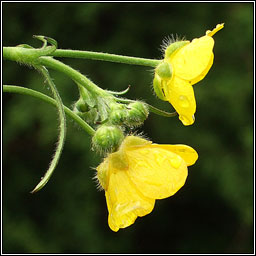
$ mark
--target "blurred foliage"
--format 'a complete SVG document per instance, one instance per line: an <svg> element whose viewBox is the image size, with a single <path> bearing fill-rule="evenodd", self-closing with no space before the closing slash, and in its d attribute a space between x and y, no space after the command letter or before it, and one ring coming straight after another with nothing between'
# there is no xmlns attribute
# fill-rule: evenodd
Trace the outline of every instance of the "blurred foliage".
<svg viewBox="0 0 256 256"><path fill-rule="evenodd" d="M173 197L158 201L152 213L136 220L135 224L117 233L110 231L107 222L107 210L104 193L97 191L93 178L95 168L102 160L91 149L91 138L69 119L67 137L63 153L54 175L43 190L33 195L29 193L46 170L54 150L58 132L57 112L53 107L28 96L3 94L3 187L2 191L3 253L10 253L253 253L253 39L253 3L220 3L50 3L18 3L4 2L2 6L3 21L2 46L13 46L24 43L39 47L40 42L32 38L33 34L50 36L58 41L59 48L97 51L149 58L161 58L160 46L164 38L172 34L182 36L189 40L204 35L206 30L214 28L218 23L225 22L225 28L215 35L215 58L213 66L205 79L194 87L197 102L196 123L185 128L177 118L166 118L151 114L140 130L156 143L186 144L195 148L199 154L198 162L190 168L186 185ZM142 99L155 106L169 111L173 110L169 103L159 101L152 93L152 68L88 60L62 59L66 63L79 70L103 88L120 91L131 85L127 98ZM49 94L49 90L37 72L9 61L3 61L3 82L32 88ZM65 104L70 107L78 97L78 92L74 83L62 74L50 71Z"/></svg>

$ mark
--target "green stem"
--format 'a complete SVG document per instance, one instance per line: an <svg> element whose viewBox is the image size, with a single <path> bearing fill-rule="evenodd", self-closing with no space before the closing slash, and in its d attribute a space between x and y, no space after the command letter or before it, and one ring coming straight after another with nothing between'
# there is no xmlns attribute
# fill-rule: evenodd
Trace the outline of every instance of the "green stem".
<svg viewBox="0 0 256 256"><path fill-rule="evenodd" d="M56 101L52 98L42 93L38 92L34 90L23 87L11 85L3 85L3 92L15 93L32 96L32 97L37 98L45 102L55 106L57 105ZM69 107L63 106L64 108L65 113L71 118L79 125L80 125L82 129L90 135L93 136L95 132L95 130L90 126L82 119L68 108Z"/></svg>
<svg viewBox="0 0 256 256"><path fill-rule="evenodd" d="M39 64L53 69L64 73L77 83L82 85L83 86L93 94L95 94L101 96L110 96L107 92L100 88L91 81L88 78L69 66L59 61L54 59L51 57L41 57L37 60Z"/></svg>
<svg viewBox="0 0 256 256"><path fill-rule="evenodd" d="M148 107L150 112L152 112L158 115L160 115L166 117L173 117L177 115L177 112L173 111L175 112L168 112L161 110L146 103L146 104Z"/></svg>
<svg viewBox="0 0 256 256"><path fill-rule="evenodd" d="M51 56L58 57L63 57L80 58L105 61L121 63L134 65L138 65L156 67L161 61L162 60L150 59L142 58L126 56L105 53L99 52L83 51L75 50L71 50L57 49L56 51L50 54Z"/></svg>
<svg viewBox="0 0 256 256"><path fill-rule="evenodd" d="M50 57L39 57L38 50L20 47L3 47L3 57L9 60L16 61L25 64L34 66L36 68L41 66L45 66L50 68L64 73L77 83L80 84L93 94L98 96L105 97L111 95L100 88L91 81L85 76L79 72L65 64L61 62Z"/></svg>

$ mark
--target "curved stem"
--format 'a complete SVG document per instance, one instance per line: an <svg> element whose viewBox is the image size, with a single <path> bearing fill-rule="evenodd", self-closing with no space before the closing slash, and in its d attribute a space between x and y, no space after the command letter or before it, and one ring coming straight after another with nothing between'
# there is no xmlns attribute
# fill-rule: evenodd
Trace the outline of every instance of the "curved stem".
<svg viewBox="0 0 256 256"><path fill-rule="evenodd" d="M172 112L168 112L161 110L146 103L146 104L148 107L150 112L152 112L158 115L160 115L166 117L173 117L177 115L177 112L176 111Z"/></svg>
<svg viewBox="0 0 256 256"><path fill-rule="evenodd" d="M32 96L32 97L37 98L45 102L55 106L57 105L56 101L52 98L42 93L38 92L34 90L19 86L9 85L3 85L3 92L15 93ZM80 125L82 129L90 135L93 136L95 132L95 130L82 119L67 107L63 105L65 113L71 118L79 125Z"/></svg>
<svg viewBox="0 0 256 256"><path fill-rule="evenodd" d="M59 57L83 58L86 59L97 60L113 62L128 64L135 65L139 65L146 66L155 67L159 64L161 60L151 59L142 58L126 56L113 54L98 52L87 51L73 50L57 49L56 51L50 54L50 56Z"/></svg>

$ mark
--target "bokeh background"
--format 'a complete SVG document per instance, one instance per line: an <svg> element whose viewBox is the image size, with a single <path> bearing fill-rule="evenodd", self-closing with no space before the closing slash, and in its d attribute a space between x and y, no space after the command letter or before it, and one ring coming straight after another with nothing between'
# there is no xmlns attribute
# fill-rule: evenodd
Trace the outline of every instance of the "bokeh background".
<svg viewBox="0 0 256 256"><path fill-rule="evenodd" d="M53 176L44 189L36 194L29 194L46 170L53 154L58 134L58 120L55 108L29 96L3 93L3 126L2 241L2 252L7 253L249 253L254 252L253 233L253 105L253 3L66 3L2 3L3 21L3 46L13 46L24 43L38 47L42 44L31 35L45 35L57 39L60 48L67 49L87 50L158 59L162 58L160 48L164 38L174 33L189 40L204 35L206 30L212 29L219 23L225 22L225 28L215 35L214 63L206 78L194 86L197 103L196 122L191 126L185 128L177 118L165 118L152 113L138 132L142 132L155 143L186 144L195 148L199 154L198 162L189 168L189 175L185 185L178 193L168 199L158 200L152 213L136 220L135 224L116 233L110 230L107 223L107 210L104 193L97 190L93 179L94 169L101 161L101 157L91 150L90 137L69 119L67 136L63 154ZM173 111L171 105L161 101L152 93L152 68L89 60L61 59L87 76L104 89L121 91L132 85L126 96L132 99L139 99L167 111ZM36 71L9 61L3 61L3 84L26 86L50 95L50 91ZM60 73L50 71L66 106L71 106L78 98L77 88L71 80Z"/></svg>

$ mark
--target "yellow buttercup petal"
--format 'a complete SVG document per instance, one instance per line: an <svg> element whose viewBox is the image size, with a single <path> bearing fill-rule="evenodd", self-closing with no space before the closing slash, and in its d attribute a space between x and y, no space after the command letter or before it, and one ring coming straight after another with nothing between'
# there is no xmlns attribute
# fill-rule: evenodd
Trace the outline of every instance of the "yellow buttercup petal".
<svg viewBox="0 0 256 256"><path fill-rule="evenodd" d="M191 85L193 85L197 83L203 79L207 74L212 66L214 58L214 56L212 52L209 62L208 63L208 64L202 72L201 74L200 74L192 80L190 81L191 83Z"/></svg>
<svg viewBox="0 0 256 256"><path fill-rule="evenodd" d="M129 160L129 169L128 174L132 181L137 187L145 196L150 198L161 199L166 198L176 193L184 184L187 177L187 166L184 160L178 155L165 149L152 147L150 145L143 147L126 151L127 156Z"/></svg>
<svg viewBox="0 0 256 256"><path fill-rule="evenodd" d="M177 154L184 159L188 167L194 164L198 158L198 154L197 153L192 147L182 144L177 144L173 145L167 144L157 144L153 143L150 141L140 137L134 136L129 136L123 141L122 146L122 151L134 150L135 148L148 146L151 148L161 148L172 152ZM126 158L127 160L127 155Z"/></svg>
<svg viewBox="0 0 256 256"><path fill-rule="evenodd" d="M179 78L175 76L172 80L168 85L168 88L165 88L165 92L168 100L172 105L175 109L179 115L179 119L181 120L184 125L190 125L194 123L195 117L194 119L194 114L196 110L196 103L195 99L194 92L192 85L188 82Z"/></svg>
<svg viewBox="0 0 256 256"><path fill-rule="evenodd" d="M108 220L110 228L114 231L118 231L120 227L123 228L130 226L136 220L137 216L143 216L150 213L154 207L155 200L150 198L146 198L132 183L128 176L126 171L119 171L112 169L110 175L108 188L105 193L106 197L107 204L109 212L109 216Z"/></svg>
<svg viewBox="0 0 256 256"><path fill-rule="evenodd" d="M194 84L194 80L198 80L199 75L202 80L206 75L209 69L209 64L212 63L212 52L214 44L213 38L209 36L203 36L203 37L195 39L190 43L178 50L172 55L168 61L170 62L175 72L175 76L177 76L182 79L189 81L191 81L191 84Z"/></svg>
<svg viewBox="0 0 256 256"><path fill-rule="evenodd" d="M195 84L204 78L208 72L212 65L213 61L213 53L214 41L212 37L214 34L224 27L224 24L218 24L216 28L211 31L207 31L205 36L198 38L193 39L191 43L187 44L176 51L170 56L167 60L171 65L175 73L175 75L182 79L190 81L191 84Z"/></svg>
<svg viewBox="0 0 256 256"><path fill-rule="evenodd" d="M123 142L119 150L120 151L125 151L135 147L141 147L152 144L152 142L141 137L135 136L127 136Z"/></svg>
<svg viewBox="0 0 256 256"><path fill-rule="evenodd" d="M224 23L220 23L222 24L217 24L216 28L215 28L211 31L212 30L207 30L206 33L207 36L212 36L224 27Z"/></svg>
<svg viewBox="0 0 256 256"><path fill-rule="evenodd" d="M161 199L174 195L184 184L188 174L187 165L191 165L197 160L197 153L191 147L184 145L164 145L152 144L152 142L137 136L127 136L122 143L118 151L114 153L109 154L97 168L97 177L102 187L104 188L109 215L108 219L109 227L115 232L122 228L128 227L135 222L136 218L149 214L154 209L155 199Z"/></svg>
<svg viewBox="0 0 256 256"><path fill-rule="evenodd" d="M192 165L196 162L198 158L198 154L197 153L192 147L185 145L179 144L175 145L171 145L161 144L162 145L156 144L152 144L151 147L155 147L164 149L172 152L178 155L183 158L186 163L187 166L191 166Z"/></svg>

